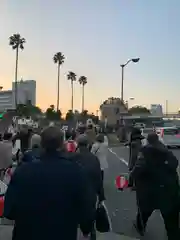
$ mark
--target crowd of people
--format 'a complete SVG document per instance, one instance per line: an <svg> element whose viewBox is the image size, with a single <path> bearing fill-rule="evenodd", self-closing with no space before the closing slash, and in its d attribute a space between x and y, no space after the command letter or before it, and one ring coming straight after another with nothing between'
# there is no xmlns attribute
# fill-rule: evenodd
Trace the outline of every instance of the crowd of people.
<svg viewBox="0 0 180 240"><path fill-rule="evenodd" d="M104 177L104 170L108 168L107 156L108 150L108 139L105 133L97 133L94 129L92 125L87 126L82 125L76 130L66 131L65 134L58 128L54 126L47 127L40 133L35 133L26 126L22 126L19 133L13 136L6 132L3 137L3 141L0 141L0 152L1 156L0 161L1 178L3 180L4 170L12 164L12 154L10 149L15 143L18 138L21 142L21 152L16 154L15 159L18 163L18 166L12 177L5 196L4 217L14 221L13 240L24 240L53 239L58 238L66 240L73 240L77 239L77 231L80 229L84 238L95 240L96 236L95 222L97 205L101 205L105 200L105 196L103 183ZM136 190L137 209L138 208L136 220L134 225L139 234L143 236L145 233L148 220L154 210L159 209L163 218L169 240L179 240L179 190L178 161L171 151L168 150L159 140L157 135L154 131L148 135L146 147L141 144L143 137L140 130L133 127L128 144L130 150L129 157L129 186L132 190Z"/></svg>
<svg viewBox="0 0 180 240"><path fill-rule="evenodd" d="M80 126L76 132L73 130L69 132L67 131L64 138L64 134L58 127L52 126L44 129L40 134L28 129L27 126L21 126L20 132L13 136L9 134L8 142L12 147L19 138L21 145L21 153L15 156L18 165L11 179L5 196L4 211L4 217L14 221L13 240L52 239L73 240L77 239L77 231L80 229L84 238L95 240L96 236L95 222L97 205L101 205L105 200L105 196L103 184L104 169L108 167L107 161L108 141L106 136L102 133L96 135L92 126ZM68 151L67 146L69 142L73 143L77 147L72 151ZM1 169L5 169L12 164L12 160L2 166ZM12 152L10 156L5 157L9 159L12 159ZM0 142L4 145L5 141Z"/></svg>

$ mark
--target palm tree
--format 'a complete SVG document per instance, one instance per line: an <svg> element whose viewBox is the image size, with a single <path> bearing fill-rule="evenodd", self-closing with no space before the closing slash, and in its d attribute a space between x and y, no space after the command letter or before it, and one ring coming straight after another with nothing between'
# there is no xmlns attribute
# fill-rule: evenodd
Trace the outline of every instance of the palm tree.
<svg viewBox="0 0 180 240"><path fill-rule="evenodd" d="M17 108L18 101L17 86L17 78L18 66L19 50L19 49L23 50L24 48L24 43L26 43L26 42L25 38L21 37L21 36L18 32L17 34L13 34L13 35L9 37L9 45L13 48L11 49L16 50L16 58L15 75L15 107Z"/></svg>
<svg viewBox="0 0 180 240"><path fill-rule="evenodd" d="M60 78L60 67L64 62L65 58L63 54L60 52L58 52L54 55L53 60L55 64L58 64L58 82L57 86L58 84L57 95L57 112L59 109L59 92Z"/></svg>
<svg viewBox="0 0 180 240"><path fill-rule="evenodd" d="M71 105L71 109L73 113L74 96L74 92L73 85L74 81L76 81L76 74L74 72L70 71L69 72L67 76L67 79L71 81L71 88L72 92Z"/></svg>
<svg viewBox="0 0 180 240"><path fill-rule="evenodd" d="M79 79L80 86L81 84L82 86L82 113L84 110L84 87L87 83L87 78L85 76L81 76Z"/></svg>

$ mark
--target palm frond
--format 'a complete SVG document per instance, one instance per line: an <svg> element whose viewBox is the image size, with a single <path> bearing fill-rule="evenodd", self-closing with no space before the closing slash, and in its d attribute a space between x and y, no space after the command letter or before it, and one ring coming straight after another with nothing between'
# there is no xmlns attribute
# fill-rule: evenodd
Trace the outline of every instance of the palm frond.
<svg viewBox="0 0 180 240"><path fill-rule="evenodd" d="M54 55L53 59L54 63L59 63L57 64L62 65L63 64L65 59L64 55L60 52L58 52Z"/></svg>
<svg viewBox="0 0 180 240"><path fill-rule="evenodd" d="M22 51L24 48L23 44L20 44L19 46Z"/></svg>
<svg viewBox="0 0 180 240"><path fill-rule="evenodd" d="M72 81L76 81L76 76L77 76L74 72L70 71L69 72L67 76L67 79Z"/></svg>
<svg viewBox="0 0 180 240"><path fill-rule="evenodd" d="M21 38L21 44L22 44L26 43L26 39L25 38Z"/></svg>
<svg viewBox="0 0 180 240"><path fill-rule="evenodd" d="M12 48L13 50L18 48L18 47L23 50L24 48L23 44L26 42L25 38L21 38L21 36L18 32L17 34L13 34L13 35L9 37L9 45L13 47Z"/></svg>
<svg viewBox="0 0 180 240"><path fill-rule="evenodd" d="M85 76L81 76L79 79L79 83L83 85L87 84L87 78Z"/></svg>

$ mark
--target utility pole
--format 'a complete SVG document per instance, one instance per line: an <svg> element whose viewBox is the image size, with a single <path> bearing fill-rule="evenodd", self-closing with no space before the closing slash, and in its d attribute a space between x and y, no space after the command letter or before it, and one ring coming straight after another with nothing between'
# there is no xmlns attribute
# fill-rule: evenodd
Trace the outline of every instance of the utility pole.
<svg viewBox="0 0 180 240"><path fill-rule="evenodd" d="M168 114L168 100L166 100L166 106L165 104L166 112L166 117Z"/></svg>

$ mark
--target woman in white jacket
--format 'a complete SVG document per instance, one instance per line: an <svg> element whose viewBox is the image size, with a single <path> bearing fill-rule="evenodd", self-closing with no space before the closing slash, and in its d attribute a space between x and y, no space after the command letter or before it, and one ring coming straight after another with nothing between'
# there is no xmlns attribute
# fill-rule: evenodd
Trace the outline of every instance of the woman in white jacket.
<svg viewBox="0 0 180 240"><path fill-rule="evenodd" d="M104 178L104 170L108 168L107 156L108 152L108 140L107 136L103 135L104 134L101 134L97 135L95 143L92 146L91 152L96 155L100 162L102 177L103 180Z"/></svg>

